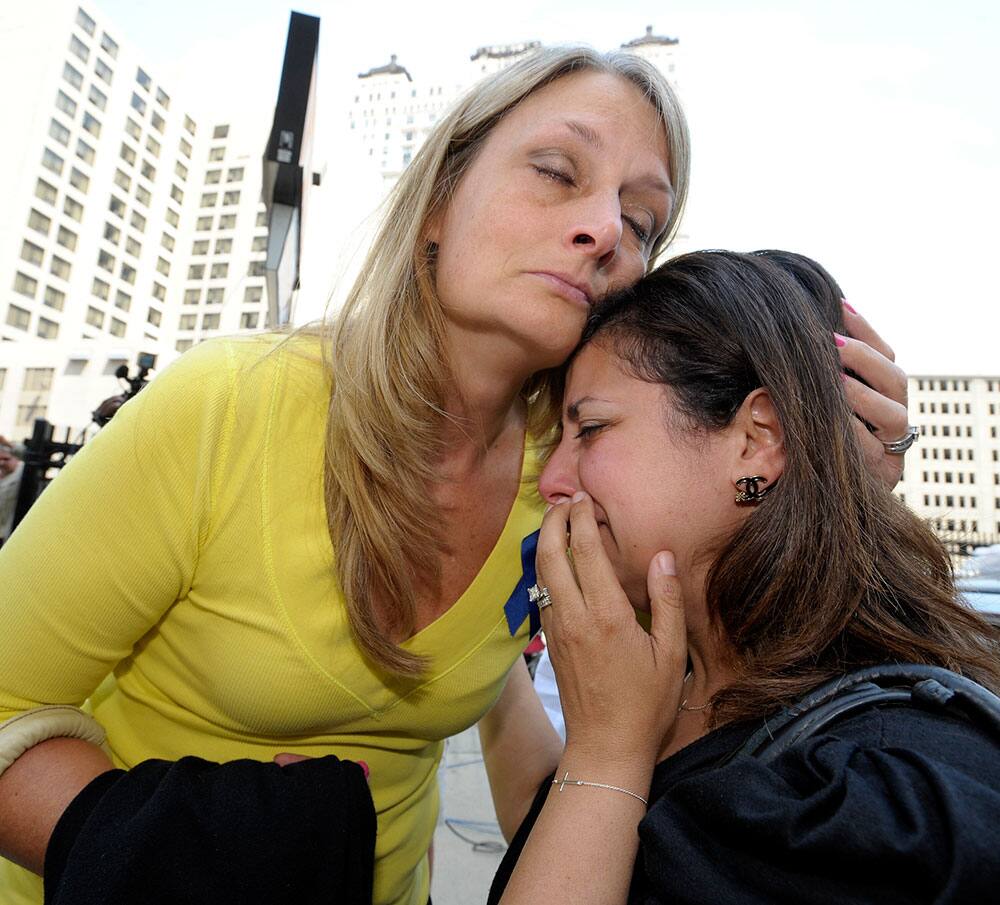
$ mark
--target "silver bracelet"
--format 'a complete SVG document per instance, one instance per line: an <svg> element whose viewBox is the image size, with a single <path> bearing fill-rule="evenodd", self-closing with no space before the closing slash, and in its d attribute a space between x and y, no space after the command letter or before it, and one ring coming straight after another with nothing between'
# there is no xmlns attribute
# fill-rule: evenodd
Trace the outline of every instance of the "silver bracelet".
<svg viewBox="0 0 1000 905"><path fill-rule="evenodd" d="M552 780L552 785L559 785L559 792L562 792L565 785L586 786L595 787L614 791L626 794L642 802L643 804L648 806L648 800L634 792L620 787L608 784L578 780L570 780L568 770L561 780L557 778Z"/></svg>

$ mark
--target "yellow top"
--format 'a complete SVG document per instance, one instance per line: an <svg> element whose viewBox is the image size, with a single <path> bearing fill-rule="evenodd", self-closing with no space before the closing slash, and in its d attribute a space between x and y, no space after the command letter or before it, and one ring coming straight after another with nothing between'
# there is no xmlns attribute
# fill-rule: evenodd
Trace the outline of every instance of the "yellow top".
<svg viewBox="0 0 1000 905"><path fill-rule="evenodd" d="M426 854L438 815L436 771L445 738L473 724L495 702L508 670L528 641L527 620L512 639L502 608L521 576L520 543L541 521L541 500L525 480L499 541L471 585L448 611L402 646L432 659L427 678L406 685L370 667L354 647L335 574L322 494L324 432L329 389L316 340L297 339L276 347L273 336L207 341L190 351L127 404L46 490L0 555L0 721L41 704L85 703L106 730L115 765L127 768L149 758L175 759L191 754L215 761L249 758L267 761L281 751L368 761L378 824L374 902L426 905L429 884ZM7 905L42 902L39 879L2 861L0 899ZM526 454L523 474L534 465Z"/></svg>

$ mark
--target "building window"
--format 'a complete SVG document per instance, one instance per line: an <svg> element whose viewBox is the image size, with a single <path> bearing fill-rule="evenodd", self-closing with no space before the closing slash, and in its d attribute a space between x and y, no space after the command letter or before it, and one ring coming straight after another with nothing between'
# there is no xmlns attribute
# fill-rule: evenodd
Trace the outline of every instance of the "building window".
<svg viewBox="0 0 1000 905"><path fill-rule="evenodd" d="M207 290L206 299L206 304L221 304L224 300L224 289L220 287L214 287Z"/></svg>
<svg viewBox="0 0 1000 905"><path fill-rule="evenodd" d="M98 266L109 273L113 273L114 271L116 262L115 257L105 250L100 248L98 255L97 262Z"/></svg>
<svg viewBox="0 0 1000 905"><path fill-rule="evenodd" d="M201 291L200 288L190 288L185 291L183 298L183 303L189 305L194 305L200 302Z"/></svg>
<svg viewBox="0 0 1000 905"><path fill-rule="evenodd" d="M208 156L209 161L222 161L225 156L225 150L224 146L220 146L211 149Z"/></svg>
<svg viewBox="0 0 1000 905"><path fill-rule="evenodd" d="M262 300L263 294L263 287L257 286L253 287L246 287L244 294L244 304L258 303Z"/></svg>
<svg viewBox="0 0 1000 905"><path fill-rule="evenodd" d="M141 185L137 184L135 190L136 199L144 206L149 207L151 203L151 193L146 188Z"/></svg>
<svg viewBox="0 0 1000 905"><path fill-rule="evenodd" d="M152 81L150 77L141 67L137 69L136 80L143 89L150 90L152 83Z"/></svg>
<svg viewBox="0 0 1000 905"><path fill-rule="evenodd" d="M53 152L46 147L43 152L42 165L57 175L61 175L63 170L64 162L63 158Z"/></svg>
<svg viewBox="0 0 1000 905"><path fill-rule="evenodd" d="M161 246L172 252L175 248L175 239L172 235L165 231L161 235Z"/></svg>
<svg viewBox="0 0 1000 905"><path fill-rule="evenodd" d="M191 280L204 279L205 265L203 264L192 264L194 265L189 265L187 278Z"/></svg>
<svg viewBox="0 0 1000 905"><path fill-rule="evenodd" d="M208 254L209 248L209 240L196 240L192 246L192 255L204 255Z"/></svg>
<svg viewBox="0 0 1000 905"><path fill-rule="evenodd" d="M38 281L18 271L16 272L13 286L14 291L26 297L34 299L38 286Z"/></svg>
<svg viewBox="0 0 1000 905"><path fill-rule="evenodd" d="M44 254L43 248L27 240L22 240L21 259L29 263L39 267L42 265Z"/></svg>
<svg viewBox="0 0 1000 905"><path fill-rule="evenodd" d="M265 263L262 259L261 261L251 261L248 266L247 276L251 277L258 277L265 276Z"/></svg>
<svg viewBox="0 0 1000 905"><path fill-rule="evenodd" d="M55 205L57 198L57 192L56 188L44 180L39 178L36 183L35 196L47 203L51 205Z"/></svg>
<svg viewBox="0 0 1000 905"><path fill-rule="evenodd" d="M204 313L202 320L202 330L211 330L218 329L220 320L220 316L219 313Z"/></svg>
<svg viewBox="0 0 1000 905"><path fill-rule="evenodd" d="M165 218L168 224L176 228L179 224L179 216L178 212L168 206L165 213Z"/></svg>
<svg viewBox="0 0 1000 905"><path fill-rule="evenodd" d="M158 272L165 276L169 276L170 268L170 263L162 257L158 257L156 268Z"/></svg>
<svg viewBox="0 0 1000 905"><path fill-rule="evenodd" d="M219 217L218 229L223 230L234 229L236 225L236 214L224 214Z"/></svg>
<svg viewBox="0 0 1000 905"><path fill-rule="evenodd" d="M226 182L232 182L241 181L244 176L244 168L242 167L228 169Z"/></svg>
<svg viewBox="0 0 1000 905"><path fill-rule="evenodd" d="M83 75L69 63L64 63L63 72L63 79L79 91L82 87L83 83Z"/></svg>
<svg viewBox="0 0 1000 905"><path fill-rule="evenodd" d="M112 336L121 337L125 336L126 330L126 326L125 322L113 317L111 317L108 331Z"/></svg>
<svg viewBox="0 0 1000 905"><path fill-rule="evenodd" d="M99 138L101 130L101 123L93 115L88 112L84 112L82 120L82 125L84 129L96 138Z"/></svg>
<svg viewBox="0 0 1000 905"><path fill-rule="evenodd" d="M257 236L252 240L251 251L254 252L259 252L266 251L267 247L267 236Z"/></svg>
<svg viewBox="0 0 1000 905"><path fill-rule="evenodd" d="M54 140L67 147L70 136L70 130L53 118L50 122L48 133Z"/></svg>
<svg viewBox="0 0 1000 905"><path fill-rule="evenodd" d="M147 323L157 327L161 326L162 314L160 310L150 306L147 315Z"/></svg>
<svg viewBox="0 0 1000 905"><path fill-rule="evenodd" d="M135 284L136 270L129 265L123 262L120 266L119 276L124 281L130 284Z"/></svg>
<svg viewBox="0 0 1000 905"><path fill-rule="evenodd" d="M6 322L8 325L24 331L28 330L30 323L30 311L9 303L6 316Z"/></svg>
<svg viewBox="0 0 1000 905"><path fill-rule="evenodd" d="M117 59L118 49L118 44L108 35L104 33L101 40L101 48L113 59Z"/></svg>
<svg viewBox="0 0 1000 905"><path fill-rule="evenodd" d="M28 220L28 227L47 236L51 225L51 219L34 209L31 209Z"/></svg>
<svg viewBox="0 0 1000 905"><path fill-rule="evenodd" d="M197 231L206 231L211 230L213 221L213 216L204 216L197 219L196 228Z"/></svg>
<svg viewBox="0 0 1000 905"><path fill-rule="evenodd" d="M194 136L196 132L196 124L190 116L185 115L184 120L184 128L190 135Z"/></svg>
<svg viewBox="0 0 1000 905"><path fill-rule="evenodd" d="M83 212L83 205L74 199L67 196L64 200L63 211L69 216L78 222L82 220Z"/></svg>
<svg viewBox="0 0 1000 905"><path fill-rule="evenodd" d="M177 352L182 353L186 351L192 347L193 341L189 339L184 339L180 340L177 340L175 344L175 348Z"/></svg>
<svg viewBox="0 0 1000 905"><path fill-rule="evenodd" d="M63 310L65 302L65 294L51 286L46 286L43 300L45 305L59 311Z"/></svg>
<svg viewBox="0 0 1000 905"><path fill-rule="evenodd" d="M131 189L132 181L130 177L120 169L116 169L113 179L115 184L126 192L127 192Z"/></svg>
<svg viewBox="0 0 1000 905"><path fill-rule="evenodd" d="M161 115L154 110L151 116L151 124L154 129L161 133L163 132L165 126L165 122Z"/></svg>
<svg viewBox="0 0 1000 905"><path fill-rule="evenodd" d="M264 227L268 226L268 220L267 213L266 209L264 210L260 210L257 215L256 222L256 227Z"/></svg>
<svg viewBox="0 0 1000 905"><path fill-rule="evenodd" d="M109 86L112 81L113 73L112 69L102 60L99 57L95 62L94 70L96 75Z"/></svg>
<svg viewBox="0 0 1000 905"><path fill-rule="evenodd" d="M86 63L89 59L90 52L88 47L78 38L74 35L71 35L69 46L69 50L83 62Z"/></svg>
<svg viewBox="0 0 1000 905"><path fill-rule="evenodd" d="M218 194L214 192L210 192L208 193L203 193L200 200L200 205L202 208L214 206L218 199Z"/></svg>
<svg viewBox="0 0 1000 905"><path fill-rule="evenodd" d="M225 262L217 262L212 264L211 268L210 277L213 279L221 279L227 277L229 264Z"/></svg>
<svg viewBox="0 0 1000 905"><path fill-rule="evenodd" d="M56 107L71 119L75 116L77 108L77 104L67 95L61 90L57 90Z"/></svg>
<svg viewBox="0 0 1000 905"><path fill-rule="evenodd" d="M58 227L56 240L58 244L66 248L70 251L75 251L78 239L77 234L62 225Z"/></svg>
<svg viewBox="0 0 1000 905"><path fill-rule="evenodd" d="M102 300L108 300L110 293L110 285L105 281L95 277L92 284L92 295Z"/></svg>
<svg viewBox="0 0 1000 905"><path fill-rule="evenodd" d="M190 143L186 140L182 138L180 141L179 146L181 153L190 159L192 152L192 147Z"/></svg>
<svg viewBox="0 0 1000 905"><path fill-rule="evenodd" d="M142 176L151 182L155 181L156 175L156 170L152 163L147 160L143 160L140 172Z"/></svg>
<svg viewBox="0 0 1000 905"><path fill-rule="evenodd" d="M170 98L159 86L156 91L156 99L158 104L166 110L169 110L170 104Z"/></svg>
<svg viewBox="0 0 1000 905"><path fill-rule="evenodd" d="M241 315L241 321L240 326L244 329L254 329L257 327L259 316L258 312L243 312Z"/></svg>
<svg viewBox="0 0 1000 905"><path fill-rule="evenodd" d="M120 157L130 165L135 165L137 158L136 152L128 144L123 142L120 148Z"/></svg>
<svg viewBox="0 0 1000 905"><path fill-rule="evenodd" d="M131 225L141 233L145 232L147 222L145 217L137 211L133 211L131 218Z"/></svg>
<svg viewBox="0 0 1000 905"><path fill-rule="evenodd" d="M109 211L121 218L124 218L126 211L126 207L125 202L118 198L117 196L111 195L109 201Z"/></svg>
<svg viewBox="0 0 1000 905"><path fill-rule="evenodd" d="M69 177L69 181L73 188L84 194L88 193L90 180L89 177L76 168L72 166Z"/></svg>
<svg viewBox="0 0 1000 905"><path fill-rule="evenodd" d="M141 243L131 236L126 236L125 251L133 257L138 258L141 253Z"/></svg>
<svg viewBox="0 0 1000 905"><path fill-rule="evenodd" d="M88 92L88 98L92 104L93 103L96 108L102 111L106 110L107 98L96 86L91 85Z"/></svg>
<svg viewBox="0 0 1000 905"><path fill-rule="evenodd" d="M166 287L159 283L154 281L153 283L152 292L153 297L159 301L164 301L166 297Z"/></svg>
<svg viewBox="0 0 1000 905"><path fill-rule="evenodd" d="M220 183L222 171L218 169L206 171L205 180L205 184L215 184Z"/></svg>
<svg viewBox="0 0 1000 905"><path fill-rule="evenodd" d="M215 241L214 254L226 254L231 253L233 241L231 238L220 238Z"/></svg>
<svg viewBox="0 0 1000 905"><path fill-rule="evenodd" d="M37 334L40 338L47 339L53 339L57 338L59 330L59 324L56 322L43 317L39 317L37 329Z"/></svg>
<svg viewBox="0 0 1000 905"><path fill-rule="evenodd" d="M183 181L187 180L188 175L188 171L187 167L178 160L175 165L175 174Z"/></svg>
<svg viewBox="0 0 1000 905"><path fill-rule="evenodd" d="M85 320L87 324L96 328L99 329L103 328L105 314L101 310L93 306L88 306Z"/></svg>
<svg viewBox="0 0 1000 905"><path fill-rule="evenodd" d="M129 117L127 117L125 127L126 133L136 141L140 141L142 134L141 127L133 120Z"/></svg>
<svg viewBox="0 0 1000 905"><path fill-rule="evenodd" d="M71 272L71 266L69 262L57 256L53 256L50 263L50 272L57 277L64 280L69 280Z"/></svg>
<svg viewBox="0 0 1000 905"><path fill-rule="evenodd" d="M141 116L145 114L146 110L146 103L137 93L132 92L130 104L133 109L138 112Z"/></svg>
<svg viewBox="0 0 1000 905"><path fill-rule="evenodd" d="M156 140L153 136L149 135L146 140L146 147L154 157L159 158L162 147L159 141Z"/></svg>
<svg viewBox="0 0 1000 905"><path fill-rule="evenodd" d="M212 140L224 139L228 137L229 131L229 127L226 123L214 126Z"/></svg>
<svg viewBox="0 0 1000 905"><path fill-rule="evenodd" d="M96 156L93 148L82 139L78 139L76 147L76 156L89 165L93 165Z"/></svg>
<svg viewBox="0 0 1000 905"><path fill-rule="evenodd" d="M120 230L111 223L105 223L103 238L108 241L114 244L117 244L121 236Z"/></svg>
<svg viewBox="0 0 1000 905"><path fill-rule="evenodd" d="M172 185L171 189L170 196L178 205L183 203L184 194L180 187L176 185Z"/></svg>
<svg viewBox="0 0 1000 905"><path fill-rule="evenodd" d="M193 314L182 314L179 319L178 328L181 330L194 330L196 327L197 315Z"/></svg>
<svg viewBox="0 0 1000 905"><path fill-rule="evenodd" d="M91 17L80 8L78 8L75 21L77 25L81 28L90 36L94 36L96 28L96 23Z"/></svg>
<svg viewBox="0 0 1000 905"><path fill-rule="evenodd" d="M223 205L235 205L239 203L240 195L240 191L228 191L224 193L223 201Z"/></svg>
<svg viewBox="0 0 1000 905"><path fill-rule="evenodd" d="M130 310L132 298L126 292L119 290L116 293L115 301L114 303L116 307L126 312Z"/></svg>

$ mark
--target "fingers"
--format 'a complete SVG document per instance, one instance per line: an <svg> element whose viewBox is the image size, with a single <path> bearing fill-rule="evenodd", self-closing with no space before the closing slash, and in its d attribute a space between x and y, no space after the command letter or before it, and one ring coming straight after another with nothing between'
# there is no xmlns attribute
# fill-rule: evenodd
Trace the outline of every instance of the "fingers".
<svg viewBox="0 0 1000 905"><path fill-rule="evenodd" d="M892 363L895 359L894 352L875 330L871 326L866 319L857 313L845 300L842 307L845 327L850 337L860 341L873 349Z"/></svg>
<svg viewBox="0 0 1000 905"><path fill-rule="evenodd" d="M286 752L275 755L273 762L282 767L312 759L312 757ZM355 762L362 768L366 780L370 773L369 768L366 762L360 760Z"/></svg>
<svg viewBox="0 0 1000 905"><path fill-rule="evenodd" d="M650 599L652 620L650 634L654 644L654 651L661 666L682 673L687 661L686 625L683 594L676 572L674 555L668 551L661 551L652 559L647 576L647 587Z"/></svg>
<svg viewBox="0 0 1000 905"><path fill-rule="evenodd" d="M844 375L845 393L852 410L862 419L872 425L879 440L889 442L899 439L906 433L908 425L908 412L905 404L889 397L865 385L849 375Z"/></svg>
<svg viewBox="0 0 1000 905"><path fill-rule="evenodd" d="M905 372L879 350L858 339L834 334L842 365L861 377L872 389L893 401L905 406L907 398L907 380Z"/></svg>

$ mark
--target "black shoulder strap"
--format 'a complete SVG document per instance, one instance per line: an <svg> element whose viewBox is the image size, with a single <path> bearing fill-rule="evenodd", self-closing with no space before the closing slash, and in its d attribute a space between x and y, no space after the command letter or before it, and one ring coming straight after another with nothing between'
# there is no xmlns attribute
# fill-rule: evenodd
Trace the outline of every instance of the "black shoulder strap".
<svg viewBox="0 0 1000 905"><path fill-rule="evenodd" d="M770 763L795 744L821 731L837 720L872 706L888 704L911 706L954 716L972 723L1000 743L1000 698L978 683L944 668L917 664L885 664L854 671L825 684L811 692L800 701L765 722L734 754L746 754Z"/></svg>

